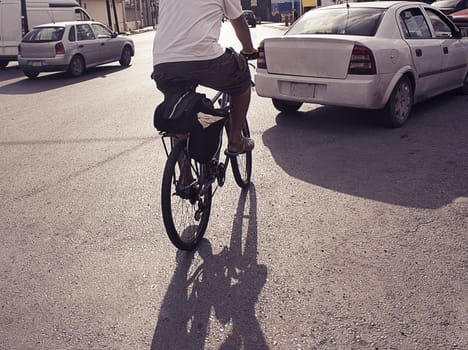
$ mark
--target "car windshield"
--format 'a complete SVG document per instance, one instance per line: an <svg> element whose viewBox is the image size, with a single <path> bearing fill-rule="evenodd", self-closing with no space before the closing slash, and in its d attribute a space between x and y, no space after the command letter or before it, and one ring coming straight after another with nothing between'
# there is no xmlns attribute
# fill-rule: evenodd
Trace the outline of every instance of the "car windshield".
<svg viewBox="0 0 468 350"><path fill-rule="evenodd" d="M65 29L64 27L41 27L39 28L33 28L30 32L26 34L22 41L25 42L43 42L58 41L62 39Z"/></svg>
<svg viewBox="0 0 468 350"><path fill-rule="evenodd" d="M328 9L324 8L309 11L303 16L287 31L285 35L310 34L336 34L349 35L374 36L380 23L382 17L386 9L374 8L341 7L343 8L332 8Z"/></svg>

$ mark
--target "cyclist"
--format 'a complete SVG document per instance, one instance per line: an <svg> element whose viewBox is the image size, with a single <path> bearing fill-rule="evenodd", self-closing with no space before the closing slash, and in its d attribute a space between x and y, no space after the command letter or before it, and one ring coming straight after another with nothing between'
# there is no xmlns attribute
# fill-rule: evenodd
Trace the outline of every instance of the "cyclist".
<svg viewBox="0 0 468 350"><path fill-rule="evenodd" d="M219 43L219 38L223 17L229 18L238 39L242 46L241 54L248 56L255 55L257 51L253 46L249 29L243 14L240 0L159 0L159 19L153 46L153 62L154 68L152 77L156 82L157 88L166 95L190 88L194 83L230 94L231 125L227 153L233 156L252 150L254 146L253 140L242 136L241 132L243 128L250 101L251 85L250 71L245 59L238 54L229 49L224 49ZM178 83L174 84L174 79L179 79Z"/></svg>

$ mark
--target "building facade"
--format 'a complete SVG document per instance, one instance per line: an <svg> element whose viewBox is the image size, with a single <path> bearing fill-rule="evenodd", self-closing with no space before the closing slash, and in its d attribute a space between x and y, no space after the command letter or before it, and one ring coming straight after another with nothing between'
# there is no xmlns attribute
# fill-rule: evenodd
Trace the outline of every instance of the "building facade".
<svg viewBox="0 0 468 350"><path fill-rule="evenodd" d="M113 30L119 32L127 32L143 28L157 25L157 17L159 5L159 0L77 0L80 4L90 15L93 19L106 24ZM284 20L284 16L288 16L292 14L299 16L306 11L315 7L331 5L337 0L241 0L242 8L252 10L260 20L280 22Z"/></svg>
<svg viewBox="0 0 468 350"><path fill-rule="evenodd" d="M90 15L95 20L106 24L113 30L122 33L150 26L155 26L157 22L157 10L159 2L158 0L77 0L80 4Z"/></svg>

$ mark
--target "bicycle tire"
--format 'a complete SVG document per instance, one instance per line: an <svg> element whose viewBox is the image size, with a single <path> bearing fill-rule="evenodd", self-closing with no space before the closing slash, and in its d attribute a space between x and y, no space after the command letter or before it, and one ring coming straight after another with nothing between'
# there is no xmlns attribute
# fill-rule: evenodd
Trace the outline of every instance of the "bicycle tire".
<svg viewBox="0 0 468 350"><path fill-rule="evenodd" d="M234 177L236 182L238 186L242 188L246 188L250 185L252 169L252 150L247 152L239 155L235 157L231 157L231 165ZM249 128L247 121L246 120L242 133L244 137L250 137L250 133Z"/></svg>
<svg viewBox="0 0 468 350"><path fill-rule="evenodd" d="M188 167L190 167L194 183L198 183L199 176L202 169L203 165L190 158L187 151L185 142L178 142L173 148L167 159L163 175L161 193L161 204L163 220L167 235L174 246L182 250L193 250L201 240L206 230L210 216L212 199L212 186L207 187L203 195L198 196L198 191L193 191L189 190L190 195L186 198L180 194L182 192L178 189L181 172ZM196 219L196 211L199 210L200 217ZM191 194L196 192L196 196Z"/></svg>

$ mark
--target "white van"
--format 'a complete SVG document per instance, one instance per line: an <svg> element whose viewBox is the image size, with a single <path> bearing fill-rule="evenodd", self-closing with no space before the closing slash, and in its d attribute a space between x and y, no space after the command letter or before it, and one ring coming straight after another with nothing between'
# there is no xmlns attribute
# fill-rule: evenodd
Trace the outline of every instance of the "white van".
<svg viewBox="0 0 468 350"><path fill-rule="evenodd" d="M0 68L6 67L10 61L16 61L18 52L17 47L23 36L32 28L37 25L62 21L87 20L91 19L87 12L74 0L0 0Z"/></svg>

